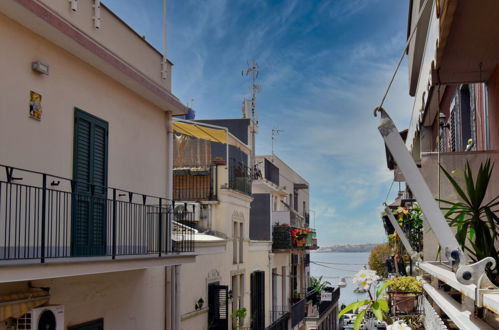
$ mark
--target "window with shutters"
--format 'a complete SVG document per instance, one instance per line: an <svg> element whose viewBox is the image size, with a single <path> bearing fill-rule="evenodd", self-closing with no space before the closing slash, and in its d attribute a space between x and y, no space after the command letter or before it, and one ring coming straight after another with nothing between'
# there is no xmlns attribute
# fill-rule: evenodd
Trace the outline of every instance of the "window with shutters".
<svg viewBox="0 0 499 330"><path fill-rule="evenodd" d="M89 256L104 255L106 251L106 218L107 210L106 206L107 196L108 138L108 123L94 116L79 109L75 109L74 145L73 154L73 170L72 235L71 250L73 256Z"/></svg>
<svg viewBox="0 0 499 330"><path fill-rule="evenodd" d="M208 284L208 329L228 330L228 286L220 285L216 283Z"/></svg>
<svg viewBox="0 0 499 330"><path fill-rule="evenodd" d="M465 151L470 141L469 150L476 150L476 113L474 91L475 90L468 85L462 85L458 90L451 104L450 119L449 145L452 152L460 152Z"/></svg>

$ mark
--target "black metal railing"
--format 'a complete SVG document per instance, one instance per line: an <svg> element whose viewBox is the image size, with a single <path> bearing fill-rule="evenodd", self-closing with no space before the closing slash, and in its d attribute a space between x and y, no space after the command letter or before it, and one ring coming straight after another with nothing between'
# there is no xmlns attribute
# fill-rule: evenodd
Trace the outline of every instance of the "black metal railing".
<svg viewBox="0 0 499 330"><path fill-rule="evenodd" d="M271 315L271 324L265 329L268 330L286 330L288 329L289 317L289 311L284 308L280 308L270 311Z"/></svg>
<svg viewBox="0 0 499 330"><path fill-rule="evenodd" d="M317 244L316 233L314 229L310 229L310 231L305 237L299 238L293 238L293 229L304 229L302 228L293 227L286 225L274 225L272 233L272 249L275 250L298 249L314 249L318 248Z"/></svg>
<svg viewBox="0 0 499 330"><path fill-rule="evenodd" d="M128 255L155 255L160 256L170 253L194 251L194 231L189 227L172 220L172 201L163 198L72 180L55 175L0 165L0 260L38 259L42 262L49 258L62 258L108 256L113 258Z"/></svg>
<svg viewBox="0 0 499 330"><path fill-rule="evenodd" d="M293 328L303 320L305 316L305 307L306 299L302 299L297 302L291 306L291 324L292 328Z"/></svg>
<svg viewBox="0 0 499 330"><path fill-rule="evenodd" d="M173 176L173 199L180 201L210 201L217 200L217 169L216 165L212 165L206 168L191 167L187 166L178 169L174 169Z"/></svg>
<svg viewBox="0 0 499 330"><path fill-rule="evenodd" d="M325 312L326 312L334 305L338 302L340 295L340 289L335 287L334 291L332 288L326 288L326 291L328 291L332 293L332 297L331 301L320 301L319 305L318 306L318 312L320 318Z"/></svg>
<svg viewBox="0 0 499 330"><path fill-rule="evenodd" d="M272 242L272 249L275 250L287 249L291 249L294 247L293 245L291 233L292 228L289 226L284 226L276 225L273 227Z"/></svg>
<svg viewBox="0 0 499 330"><path fill-rule="evenodd" d="M229 163L228 184L228 188L231 189L236 190L245 194L251 195L252 191L252 182L253 176L251 168L239 161L233 160L231 159Z"/></svg>

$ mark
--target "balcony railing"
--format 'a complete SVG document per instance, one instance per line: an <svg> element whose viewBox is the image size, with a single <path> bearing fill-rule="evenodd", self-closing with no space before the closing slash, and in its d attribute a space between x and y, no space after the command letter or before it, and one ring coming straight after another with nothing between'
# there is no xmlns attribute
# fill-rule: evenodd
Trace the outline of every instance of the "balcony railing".
<svg viewBox="0 0 499 330"><path fill-rule="evenodd" d="M120 256L128 256L151 255L162 256L173 253L194 251L194 231L189 227L172 221L171 201L163 198L72 180L49 174L0 165L0 261L31 259L39 259L42 263L51 258L100 257L107 256L113 259Z"/></svg>
<svg viewBox="0 0 499 330"><path fill-rule="evenodd" d="M296 325L297 325L304 319L305 315L305 307L306 299L301 299L296 303L292 305L291 310L291 325L293 329Z"/></svg>
<svg viewBox="0 0 499 330"><path fill-rule="evenodd" d="M285 225L273 225L272 244L273 242L272 249L275 250L306 249L314 249L318 248L317 243L315 230L311 228L309 234L305 238L301 239L297 239L293 237L292 233L294 229L301 229Z"/></svg>
<svg viewBox="0 0 499 330"><path fill-rule="evenodd" d="M174 200L183 201L210 201L217 200L217 172L216 165L212 165L206 168L190 167L185 167L174 170L173 177L173 192Z"/></svg>
<svg viewBox="0 0 499 330"><path fill-rule="evenodd" d="M236 190L243 193L247 195L251 195L252 191L252 182L253 176L251 168L250 168L242 163L231 160L229 163L229 167L228 188L231 189Z"/></svg>
<svg viewBox="0 0 499 330"><path fill-rule="evenodd" d="M289 311L285 309L280 309L276 310L272 310L271 313L271 325L266 328L266 330L288 330L289 316Z"/></svg>

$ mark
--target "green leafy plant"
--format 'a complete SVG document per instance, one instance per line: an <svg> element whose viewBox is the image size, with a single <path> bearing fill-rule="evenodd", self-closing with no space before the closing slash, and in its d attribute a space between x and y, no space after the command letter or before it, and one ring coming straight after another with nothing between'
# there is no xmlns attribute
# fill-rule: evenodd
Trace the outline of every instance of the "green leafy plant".
<svg viewBox="0 0 499 330"><path fill-rule="evenodd" d="M496 208L499 204L499 195L495 197L487 203L484 201L491 177L494 166L489 159L486 162L481 164L475 181L468 161L466 164L464 174L465 187L461 187L448 171L441 166L440 167L447 178L462 201L456 201L438 200L447 205L441 208L446 211L445 216L451 226L456 227L457 231L455 236L463 251L466 251L470 258L475 262L486 257L492 257L496 260L496 264L499 264L499 252L496 247L496 242L498 238L499 219ZM494 269L487 269L487 274L492 281L499 286L499 266Z"/></svg>
<svg viewBox="0 0 499 330"><path fill-rule="evenodd" d="M324 289L326 287L331 285L332 284L328 281L323 281L323 276L317 277L319 278L311 276L310 279L310 287L312 287L312 291L315 293L321 293Z"/></svg>
<svg viewBox="0 0 499 330"><path fill-rule="evenodd" d="M364 309L358 313L354 323L354 330L359 330L367 310L371 309L377 319L381 321L385 318L384 313L388 312L389 308L386 300L383 296L384 289L389 285L389 281L384 283L375 291L374 297L371 291L373 284L379 280L379 276L377 276L375 271L371 270L361 270L353 277L353 284L358 283L359 286L367 290L370 299L367 299L350 304L340 311L338 317L340 317L347 312L360 310L361 306Z"/></svg>
<svg viewBox="0 0 499 330"><path fill-rule="evenodd" d="M422 285L421 283L416 277L412 276L401 276L399 277L395 277L388 281L389 288L391 291L402 292L421 292L422 290Z"/></svg>
<svg viewBox="0 0 499 330"><path fill-rule="evenodd" d="M237 309L231 313L231 318L235 320L236 328L236 329L240 329L244 319L246 317L247 313L247 309L244 307Z"/></svg>

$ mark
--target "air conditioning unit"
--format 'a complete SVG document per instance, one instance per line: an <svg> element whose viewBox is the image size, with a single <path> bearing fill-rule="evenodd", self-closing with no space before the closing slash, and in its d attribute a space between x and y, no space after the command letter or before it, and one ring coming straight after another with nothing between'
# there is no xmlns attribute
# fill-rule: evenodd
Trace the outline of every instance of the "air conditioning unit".
<svg viewBox="0 0 499 330"><path fill-rule="evenodd" d="M183 203L175 205L174 213L175 217L175 220L180 221L200 221L201 208L201 204L200 203L192 202L185 202L187 203Z"/></svg>
<svg viewBox="0 0 499 330"><path fill-rule="evenodd" d="M47 306L35 308L18 319L17 318L16 330L36 330L40 329L53 330L64 330L64 305L53 305L51 306Z"/></svg>

